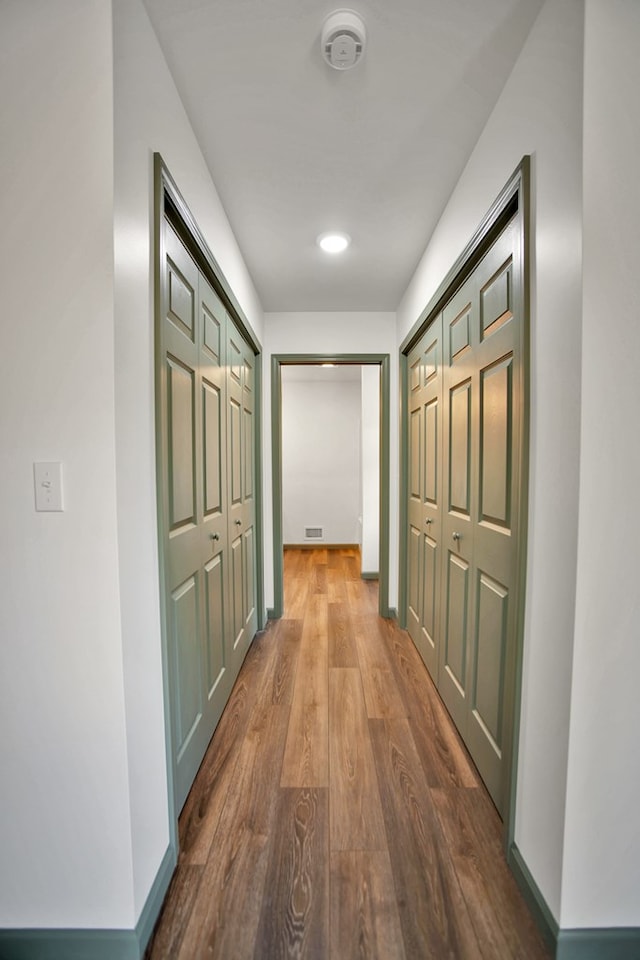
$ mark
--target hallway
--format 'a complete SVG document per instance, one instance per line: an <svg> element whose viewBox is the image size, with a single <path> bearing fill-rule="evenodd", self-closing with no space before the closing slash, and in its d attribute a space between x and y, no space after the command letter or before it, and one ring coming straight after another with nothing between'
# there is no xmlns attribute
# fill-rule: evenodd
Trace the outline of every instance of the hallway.
<svg viewBox="0 0 640 960"><path fill-rule="evenodd" d="M358 554L353 550L286 550L285 555L285 614L254 641L180 818L180 860L147 955L147 959L216 957L231 960L301 957L459 960L541 959L550 957L505 862L501 845L501 823L407 634L377 615L377 583L360 580Z"/></svg>

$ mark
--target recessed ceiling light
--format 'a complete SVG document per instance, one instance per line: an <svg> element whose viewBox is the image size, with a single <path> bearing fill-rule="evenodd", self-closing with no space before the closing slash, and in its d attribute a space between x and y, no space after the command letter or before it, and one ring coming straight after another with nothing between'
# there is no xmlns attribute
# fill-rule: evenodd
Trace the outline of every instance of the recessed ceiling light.
<svg viewBox="0 0 640 960"><path fill-rule="evenodd" d="M334 363L323 363L321 364L322 368L333 368L337 365Z"/></svg>
<svg viewBox="0 0 640 960"><path fill-rule="evenodd" d="M324 233L317 238L317 242L323 251L334 254L343 252L349 245L351 241L349 236L343 233Z"/></svg>

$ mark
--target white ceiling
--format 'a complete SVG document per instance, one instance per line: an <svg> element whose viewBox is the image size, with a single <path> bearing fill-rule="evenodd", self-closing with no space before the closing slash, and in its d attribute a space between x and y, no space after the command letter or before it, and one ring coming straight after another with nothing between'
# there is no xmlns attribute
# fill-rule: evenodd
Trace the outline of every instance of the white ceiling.
<svg viewBox="0 0 640 960"><path fill-rule="evenodd" d="M353 70L332 70L320 56L320 33L325 16L340 5L322 0L144 0L173 76L265 310L270 311L394 310L400 299L527 36L543 0L354 0L354 8L365 20L368 35L365 56ZM341 257L326 256L314 244L318 233L338 229L352 236L352 247Z"/></svg>

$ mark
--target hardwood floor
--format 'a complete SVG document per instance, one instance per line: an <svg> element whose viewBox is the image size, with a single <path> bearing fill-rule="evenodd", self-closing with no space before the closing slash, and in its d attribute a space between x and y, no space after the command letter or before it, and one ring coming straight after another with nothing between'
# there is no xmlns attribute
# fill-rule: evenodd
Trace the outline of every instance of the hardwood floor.
<svg viewBox="0 0 640 960"><path fill-rule="evenodd" d="M356 551L314 549L285 551L285 618L270 625L252 645L180 818L180 860L147 954L148 960L205 958L271 960L282 958L413 960L547 960L550 956L502 856L500 820L407 633L377 616L377 583L360 579Z"/></svg>

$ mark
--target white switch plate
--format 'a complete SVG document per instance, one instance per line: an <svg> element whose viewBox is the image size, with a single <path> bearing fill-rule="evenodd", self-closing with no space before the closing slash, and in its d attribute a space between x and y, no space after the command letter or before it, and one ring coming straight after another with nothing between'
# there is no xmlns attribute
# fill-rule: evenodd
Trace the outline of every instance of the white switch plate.
<svg viewBox="0 0 640 960"><path fill-rule="evenodd" d="M51 511L56 512L63 511L62 466L61 462L35 462L34 467L35 501L36 511Z"/></svg>

